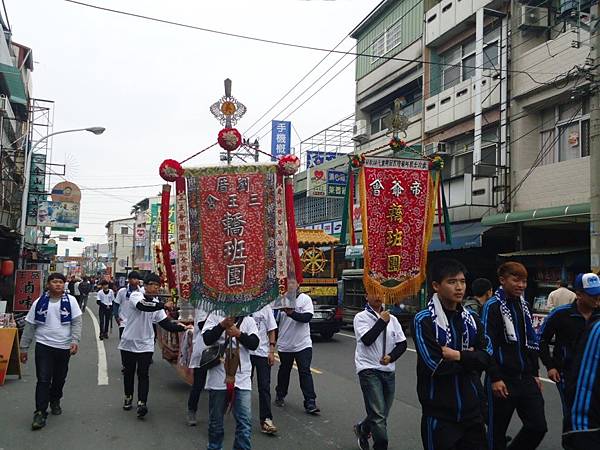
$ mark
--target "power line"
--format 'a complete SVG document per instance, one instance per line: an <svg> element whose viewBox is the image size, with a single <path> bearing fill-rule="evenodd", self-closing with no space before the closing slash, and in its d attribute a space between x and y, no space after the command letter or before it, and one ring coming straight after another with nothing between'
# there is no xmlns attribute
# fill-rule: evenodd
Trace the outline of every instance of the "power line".
<svg viewBox="0 0 600 450"><path fill-rule="evenodd" d="M306 45L279 41L217 30L197 26L144 15L130 12L103 7L74 0L64 0L67 2L90 8L112 13L165 24L180 27L231 37L259 42L277 45L308 50L349 55L400 61L407 62L414 62L433 65L453 66L452 64L406 58L400 58L392 56L378 55L368 54L360 52L349 52ZM557 75L556 73L540 72L530 72L507 69L502 69L502 71L517 73L522 73L531 76L531 74L553 75ZM472 66L467 67L477 69L478 67ZM532 78L533 82L538 82Z"/></svg>

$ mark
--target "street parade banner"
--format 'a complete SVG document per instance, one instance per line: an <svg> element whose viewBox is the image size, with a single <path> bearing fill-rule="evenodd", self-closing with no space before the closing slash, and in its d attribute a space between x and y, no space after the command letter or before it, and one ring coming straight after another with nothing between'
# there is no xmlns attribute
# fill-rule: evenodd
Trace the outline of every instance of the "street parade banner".
<svg viewBox="0 0 600 450"><path fill-rule="evenodd" d="M367 293L384 296L386 303L394 303L418 292L425 278L428 245L431 239L435 207L435 193L434 178L429 171L429 162L425 160L376 157L367 156L360 169L359 176L360 198L365 266L363 280Z"/></svg>
<svg viewBox="0 0 600 450"><path fill-rule="evenodd" d="M189 222L191 290L190 301L195 305L200 304L208 310L221 312L230 316L250 314L276 299L278 295L278 277L285 277L287 270L282 256L286 254L285 221L280 216L285 210L281 176L277 173L277 164L257 164L248 166L211 167L186 169L188 212Z"/></svg>

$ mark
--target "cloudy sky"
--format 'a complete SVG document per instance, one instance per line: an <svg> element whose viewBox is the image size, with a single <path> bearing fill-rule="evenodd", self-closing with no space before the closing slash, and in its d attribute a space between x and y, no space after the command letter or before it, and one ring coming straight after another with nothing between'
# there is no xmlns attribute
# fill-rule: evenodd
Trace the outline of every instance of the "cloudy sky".
<svg viewBox="0 0 600 450"><path fill-rule="evenodd" d="M247 106L248 111L237 127L249 137L261 137L261 149L270 150L269 124L271 119L282 119L332 77L340 72L331 82L289 118L294 126L292 146L354 111L354 65L352 56L331 55L299 86L253 128L246 130L326 55L326 53L251 41L168 25L102 11L59 0L5 0L14 40L32 48L34 57L34 97L54 100L54 131L89 126L104 126L108 130L100 136L84 133L60 135L53 142L53 163L66 163L66 178L82 187L81 226L76 236L84 236L85 244L60 242L59 255L68 247L72 254L80 254L83 245L106 241L104 224L109 220L128 216L133 204L159 191L158 165L166 158L181 160L216 141L220 125L209 112L209 106L223 95L223 80L228 77L233 80L233 95ZM273 40L333 49L381 0L223 0L89 0L91 4L201 27ZM216 148L189 162L188 167L218 162L218 152ZM356 42L348 37L339 46L339 50L350 50ZM157 185L153 187L106 190L102 188ZM307 87L307 92L291 103Z"/></svg>

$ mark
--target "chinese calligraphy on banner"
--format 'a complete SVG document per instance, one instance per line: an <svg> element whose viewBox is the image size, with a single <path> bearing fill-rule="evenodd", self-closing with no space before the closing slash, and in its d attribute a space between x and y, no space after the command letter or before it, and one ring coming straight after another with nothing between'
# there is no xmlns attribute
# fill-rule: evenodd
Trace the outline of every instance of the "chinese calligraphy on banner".
<svg viewBox="0 0 600 450"><path fill-rule="evenodd" d="M424 279L428 245L431 237L435 199L435 191L427 160L367 157L360 173L360 199L361 203L365 260L364 282L367 292L385 295L387 302L399 301L404 297L416 293Z"/></svg>
<svg viewBox="0 0 600 450"><path fill-rule="evenodd" d="M290 153L291 145L291 122L287 121L281 121L273 120L272 123L271 148L271 155L275 159L283 155L286 155Z"/></svg>
<svg viewBox="0 0 600 450"><path fill-rule="evenodd" d="M38 210L38 205L47 199L47 193L45 192L46 172L46 155L34 153L31 160L31 173L29 187L29 192L27 204L27 226L37 226Z"/></svg>
<svg viewBox="0 0 600 450"><path fill-rule="evenodd" d="M210 310L220 311L228 315L250 314L276 299L278 293L277 256L284 254L277 251L277 213L281 211L283 198L277 192L281 178L277 176L277 164L268 165L215 167L186 170L190 241L191 245L191 267L192 285L191 300L194 304L201 303Z"/></svg>
<svg viewBox="0 0 600 450"><path fill-rule="evenodd" d="M15 274L15 287L13 311L28 311L34 301L41 296L42 290L43 275L42 271L34 270L17 270Z"/></svg>

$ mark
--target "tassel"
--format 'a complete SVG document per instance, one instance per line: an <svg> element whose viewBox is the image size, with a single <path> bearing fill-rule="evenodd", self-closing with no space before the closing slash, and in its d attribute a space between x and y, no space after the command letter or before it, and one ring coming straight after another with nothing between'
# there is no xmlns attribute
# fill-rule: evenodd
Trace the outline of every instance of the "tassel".
<svg viewBox="0 0 600 450"><path fill-rule="evenodd" d="M296 229L294 206L294 198L293 181L291 178L287 177L285 181L285 193L286 215L288 234L288 245L290 249L295 270L296 279L299 284L301 284L303 280L302 269L302 264L300 259L299 252Z"/></svg>
<svg viewBox="0 0 600 450"><path fill-rule="evenodd" d="M161 243L163 259L163 264L165 268L168 286L170 291L176 289L175 277L170 257L171 248L169 241L169 227L170 205L170 194L171 186L168 184L164 184L163 187L161 201Z"/></svg>
<svg viewBox="0 0 600 450"><path fill-rule="evenodd" d="M232 410L235 398L235 376L238 369L241 369L241 365L239 349L239 344L237 343L234 349L232 339L229 339L229 342L226 348L225 353L224 369L226 376L225 380L226 386L226 410L230 411Z"/></svg>

